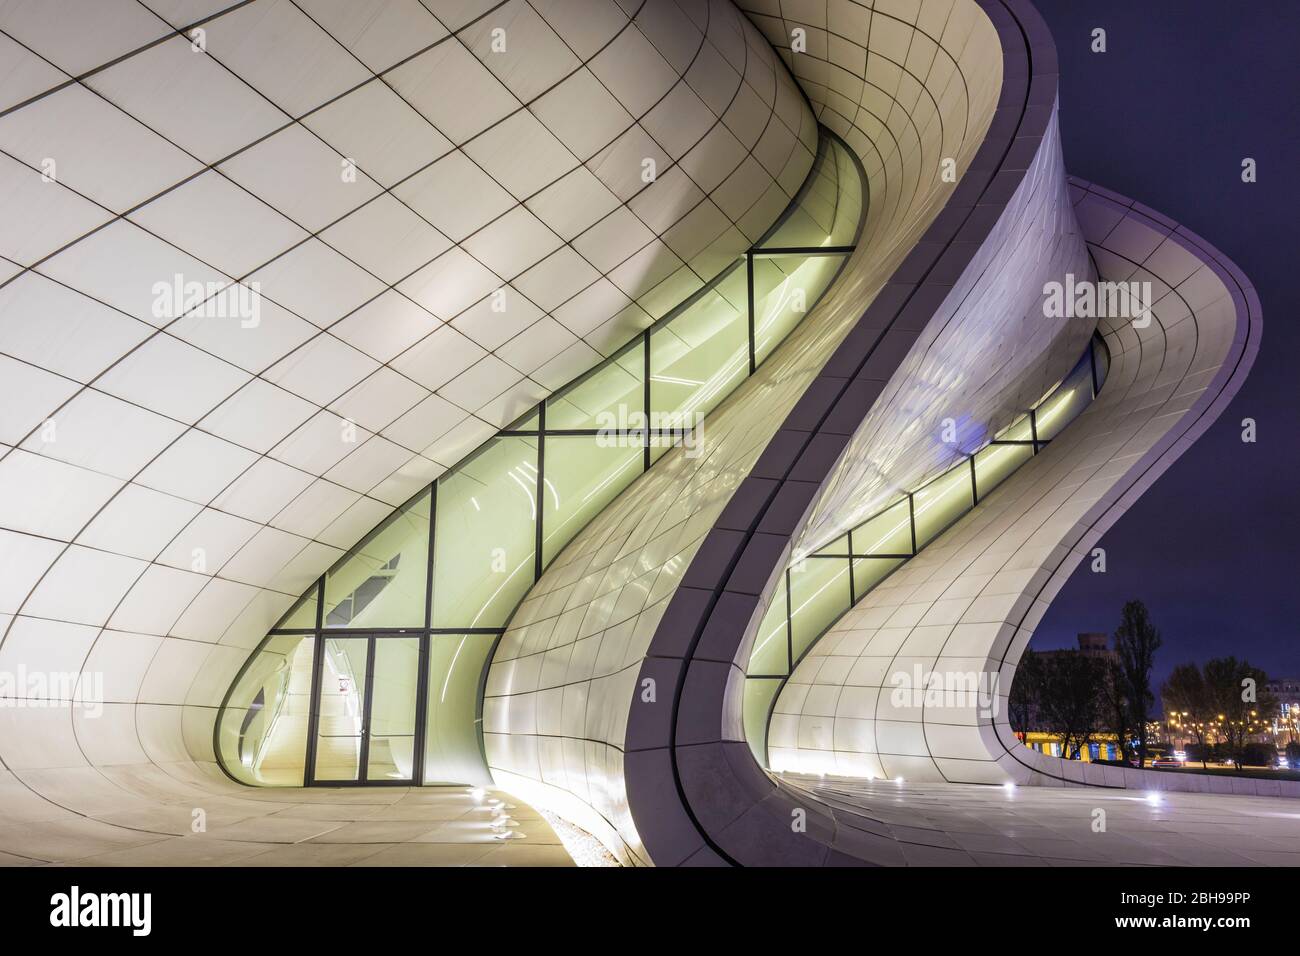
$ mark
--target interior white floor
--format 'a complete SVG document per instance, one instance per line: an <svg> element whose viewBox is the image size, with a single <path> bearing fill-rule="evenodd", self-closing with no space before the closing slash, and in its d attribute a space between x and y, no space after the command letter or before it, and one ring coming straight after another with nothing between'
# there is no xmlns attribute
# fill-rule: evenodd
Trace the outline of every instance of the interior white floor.
<svg viewBox="0 0 1300 956"><path fill-rule="evenodd" d="M534 810L503 791L450 787L424 788L248 789L245 795L213 795L200 801L137 802L130 808L78 815L40 798L12 777L0 784L0 866L76 865L81 866L573 866L573 860L554 829ZM206 816L206 832L192 832L196 808Z"/></svg>

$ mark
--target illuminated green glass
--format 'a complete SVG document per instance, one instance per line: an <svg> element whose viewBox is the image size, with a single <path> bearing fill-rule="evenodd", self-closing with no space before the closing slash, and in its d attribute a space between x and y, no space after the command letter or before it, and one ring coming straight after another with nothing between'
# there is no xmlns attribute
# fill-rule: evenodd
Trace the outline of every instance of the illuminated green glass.
<svg viewBox="0 0 1300 956"><path fill-rule="evenodd" d="M634 346L619 354L612 362L599 366L579 382L548 401L546 411L548 432L559 429L622 429L643 427L640 417L644 411L644 339L638 339Z"/></svg>
<svg viewBox="0 0 1300 956"><path fill-rule="evenodd" d="M367 781L408 781L413 780L417 685L419 670L419 637L387 637L375 638L370 713L366 728L368 736Z"/></svg>
<svg viewBox="0 0 1300 956"><path fill-rule="evenodd" d="M748 277L743 258L721 274L713 285L713 290L720 296L733 308L739 311L746 311L748 306Z"/></svg>
<svg viewBox="0 0 1300 956"><path fill-rule="evenodd" d="M1098 389L1104 383L1107 377L1110 365L1110 354L1106 346L1094 339L1090 347L1092 351L1096 370L1096 378Z"/></svg>
<svg viewBox="0 0 1300 956"><path fill-rule="evenodd" d="M535 406L531 411L526 414L506 428L505 431L533 432L538 432L540 425L540 419L538 410Z"/></svg>
<svg viewBox="0 0 1300 956"><path fill-rule="evenodd" d="M671 434L656 435L652 434L649 438L651 465L656 462L675 446L682 444L684 440L683 436Z"/></svg>
<svg viewBox="0 0 1300 956"><path fill-rule="evenodd" d="M278 635L267 639L238 679L221 714L217 730L217 746L226 770L245 784L264 786L301 786L303 782L311 696L311 673L316 638L302 635Z"/></svg>
<svg viewBox="0 0 1300 956"><path fill-rule="evenodd" d="M1033 429L1030 417L1026 414L1017 419L1001 432L996 435L994 440L1001 441L1033 441Z"/></svg>
<svg viewBox="0 0 1300 956"><path fill-rule="evenodd" d="M429 514L430 494L426 491L395 513L326 574L324 627L359 628L418 627L424 626L427 591Z"/></svg>
<svg viewBox="0 0 1300 956"><path fill-rule="evenodd" d="M905 561L905 558L858 558L853 560L853 603L859 601Z"/></svg>
<svg viewBox="0 0 1300 956"><path fill-rule="evenodd" d="M637 305L655 320L662 319L681 303L698 291L704 284L697 273L688 266L683 265L636 299Z"/></svg>
<svg viewBox="0 0 1300 956"><path fill-rule="evenodd" d="M218 719L218 754L235 776L248 782L298 785L306 774L317 781L406 781L414 771L416 734L424 733L425 782L491 783L481 754L478 688L497 635L459 633L470 628L502 628L535 579L536 566L549 561L651 462L669 453L676 443L692 448L698 435L627 435L643 429L693 428L749 375L751 353L759 363L795 328L835 275L845 256L781 254L779 248L850 246L860 227L866 188L850 152L824 136L808 183L779 225L753 258L753 288L746 258L738 259L702 291L700 275L687 266L660 273L638 302L652 317L671 317L568 387L531 409L500 435L387 520L341 560L283 616L276 629L314 631L320 617L326 635L273 635L244 669ZM756 644L757 663L784 675L790 671L784 587ZM800 628L812 628L834 603L843 583L838 579L799 598L795 616ZM312 689L321 696L313 767L306 768ZM420 637L382 632L427 625L458 633ZM416 677L429 678L426 712L417 714ZM428 671L418 667L422 640L428 648ZM557 431L597 431L599 436L558 435ZM325 663L314 674L313 654Z"/></svg>
<svg viewBox="0 0 1300 956"><path fill-rule="evenodd" d="M479 690L489 657L497 639L496 635L486 634L445 635L439 634L430 637L429 678L426 714L424 782L428 784L451 783L474 785L491 785L492 781L485 766L480 742L481 706Z"/></svg>
<svg viewBox="0 0 1300 956"><path fill-rule="evenodd" d="M755 258L753 265L755 293L755 360L760 363L786 338L818 300L837 273L843 261L844 256L782 256L771 258Z"/></svg>
<svg viewBox="0 0 1300 956"><path fill-rule="evenodd" d="M810 557L792 566L790 573L791 632L794 661L798 662L804 651L841 615L851 606L849 559Z"/></svg>
<svg viewBox="0 0 1300 956"><path fill-rule="evenodd" d="M973 490L969 463L964 461L928 484L913 495L917 546L922 547L939 534L950 524L973 507Z"/></svg>
<svg viewBox="0 0 1300 956"><path fill-rule="evenodd" d="M308 629L315 630L318 600L318 589L314 584L295 604L276 626L273 630Z"/></svg>
<svg viewBox="0 0 1300 956"><path fill-rule="evenodd" d="M761 766L767 766L767 739L768 719L776 696L783 684L783 680L779 678L755 678L744 681L743 704L743 724L746 739L755 758Z"/></svg>
<svg viewBox="0 0 1300 956"><path fill-rule="evenodd" d="M975 454L976 487L981 500L989 494L1013 472L1033 456L1033 446L1024 444L1005 445L992 443Z"/></svg>
<svg viewBox="0 0 1300 956"><path fill-rule="evenodd" d="M434 550L433 627L501 627L533 581L537 509L537 439L530 437L495 438L478 454L438 482Z"/></svg>
<svg viewBox="0 0 1300 956"><path fill-rule="evenodd" d="M988 445L915 492L909 500L906 496L849 533L852 555L898 555L894 557L853 557L850 594L842 596L835 571L844 561L834 556L847 546L843 538L832 541L801 563L816 572L800 578L797 561L788 572L794 657L797 661L842 613L876 587L911 556L913 532L917 548L927 545L974 506L974 487L982 499L1034 455L1034 424L1039 441L1049 441L1082 412L1093 396L1093 363L1102 361L1103 351L1092 346L1072 371L1037 404L1032 421L1029 415L1021 416L998 437L1011 443ZM772 697L780 691L780 680L763 675L752 654L744 694L743 726L753 754L760 763L766 764L766 742ZM762 624L765 631L776 632L785 621L778 620L776 604Z"/></svg>
<svg viewBox="0 0 1300 956"><path fill-rule="evenodd" d="M788 675L790 671L789 646L787 630L788 604L786 600L785 577L781 577L766 613L759 624L746 673L760 675Z"/></svg>
<svg viewBox="0 0 1300 956"><path fill-rule="evenodd" d="M1091 368L1086 355L1084 361L1078 364L1055 391L1036 408L1035 417L1038 439L1044 441L1056 437L1092 400Z"/></svg>
<svg viewBox="0 0 1300 956"><path fill-rule="evenodd" d="M912 536L908 501L905 497L851 531L852 553L860 555L912 554Z"/></svg>
<svg viewBox="0 0 1300 956"><path fill-rule="evenodd" d="M855 157L840 143L832 141L830 145L837 168L837 196L834 222L826 244L833 246L846 246L856 244L863 219L863 214L866 198L864 191L865 181L860 174Z"/></svg>
<svg viewBox="0 0 1300 956"><path fill-rule="evenodd" d="M847 534L832 541L822 548L812 553L819 555L846 556L849 554L849 538Z"/></svg>
<svg viewBox="0 0 1300 956"><path fill-rule="evenodd" d="M543 563L547 563L597 514L624 488L643 471L644 450L639 439L612 435L592 436L548 436L546 440L545 485L543 496Z"/></svg>
<svg viewBox="0 0 1300 956"><path fill-rule="evenodd" d="M718 289L711 289L687 309L651 334L651 409L658 415L671 417L670 425L693 425L696 416L710 412L748 373L748 322L745 306L732 304Z"/></svg>
<svg viewBox="0 0 1300 956"><path fill-rule="evenodd" d="M364 637L331 637L325 639L323 665L318 679L320 699L314 777L318 781L355 781L360 779L360 765L365 713L365 691L368 662L369 639Z"/></svg>
<svg viewBox="0 0 1300 956"><path fill-rule="evenodd" d="M863 199L862 182L853 159L839 143L824 139L806 184L793 207L789 209L780 225L761 243L760 248L785 248L853 245L861 218Z"/></svg>

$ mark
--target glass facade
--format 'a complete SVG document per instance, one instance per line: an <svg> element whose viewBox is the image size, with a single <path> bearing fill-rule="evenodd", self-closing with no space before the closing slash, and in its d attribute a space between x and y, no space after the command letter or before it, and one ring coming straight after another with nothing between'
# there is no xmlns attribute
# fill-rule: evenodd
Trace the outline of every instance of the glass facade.
<svg viewBox="0 0 1300 956"><path fill-rule="evenodd" d="M817 159L801 191L764 239L611 358L537 406L398 510L316 582L256 650L226 695L214 736L219 762L233 778L253 785L489 783L481 736L482 684L497 640L523 596L569 541L620 492L674 446L687 443L701 419L732 392L799 323L833 281L856 242L863 216L866 185L855 158L832 134L823 133ZM799 583L796 598L797 634L810 640L847 586L847 572L841 581ZM791 639L781 623L779 672L788 673Z"/></svg>
<svg viewBox="0 0 1300 956"><path fill-rule="evenodd" d="M435 506L431 627L454 628L502 627L534 579L537 551L538 502L544 486L539 479L539 437L531 436L495 438L469 460L437 482Z"/></svg>
<svg viewBox="0 0 1300 956"><path fill-rule="evenodd" d="M324 628L363 628L376 626L421 627L424 623L424 605L427 588L427 564L429 533L430 493L426 490L391 516L351 553L348 560L339 563L326 574L324 588Z"/></svg>
<svg viewBox="0 0 1300 956"><path fill-rule="evenodd" d="M746 671L742 718L748 744L760 764L767 766L767 733L772 709L786 680L809 649L843 614L894 571L969 511L1014 471L1040 451L1095 398L1109 365L1109 354L1100 337L1095 335L1082 359L1059 384L985 446L913 492L905 494L844 535L790 564L759 626Z"/></svg>

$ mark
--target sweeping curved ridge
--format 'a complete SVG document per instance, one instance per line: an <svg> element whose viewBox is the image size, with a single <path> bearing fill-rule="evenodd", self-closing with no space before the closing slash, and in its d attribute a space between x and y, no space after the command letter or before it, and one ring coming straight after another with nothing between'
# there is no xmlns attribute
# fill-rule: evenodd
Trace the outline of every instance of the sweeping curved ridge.
<svg viewBox="0 0 1300 956"><path fill-rule="evenodd" d="M1077 180L1070 186L1076 211L1104 281L1149 282L1161 292L1152 305L1150 325L1105 317L1100 330L1111 353L1107 387L1076 421L969 514L840 619L796 668L774 709L770 740L772 769L928 781L1054 785L1067 782L1155 789L1234 790L1233 784L1194 775L1168 775L1054 758L1023 747L1008 727L1005 704L1018 661L1053 597L1111 524L1208 427L1242 383L1257 352L1260 333L1259 307L1251 286L1230 262L1182 227L1108 191ZM985 675L998 694L989 707L934 705L894 692L898 675L972 673ZM1235 792L1258 792L1255 781L1235 781ZM1277 793L1278 784L1266 781L1260 792Z"/></svg>
<svg viewBox="0 0 1300 956"><path fill-rule="evenodd" d="M882 395L904 407L924 403L925 390L910 388L902 365L939 354L956 374L984 382L977 433L996 431L1071 367L1092 329L1067 322L1044 323L1033 288L1068 271L1091 274L1066 195L1055 125L1055 77L1049 38L1033 72L1023 26L1002 4L916 4L897 16L859 5L843 8L880 25L863 48L857 95L864 104L883 94L865 66L883 60L895 68L888 98L922 88L904 54L912 37L940 37L925 67L941 87L907 99L916 108L881 110L896 129L863 132L874 112L832 109L842 101L808 90L821 119L859 151L872 183L872 208L858 251L821 304L760 372L710 418L699 459L669 455L618 499L569 546L521 605L493 662L485 704L485 740L494 777L513 791L569 815L629 861L666 863L725 859L707 845L706 800L743 807L720 781L757 770L742 741L738 700L747 622L755 620L804 514L864 417ZM978 357L960 344L991 330L1004 342L1033 343L993 377L977 378ZM933 443L894 418L893 442L920 451ZM703 777L692 783L681 762L699 756ZM943 158L953 157L961 181L946 183ZM1009 308L987 315L999 292L1011 295ZM807 69L799 53L790 62L796 77ZM810 56L816 62L816 26L809 26ZM939 456L920 469L943 467Z"/></svg>
<svg viewBox="0 0 1300 956"><path fill-rule="evenodd" d="M1258 303L1246 279L1223 256L1170 221L1097 188L1073 188L1072 199L1104 279L1153 281L1166 319L1144 323L1109 322L1102 330L1116 359L1105 395L1045 451L869 599L889 607L862 613L859 635L830 635L817 656L806 659L800 684L787 686L787 707L799 715L793 738L786 714L774 719L773 736L804 758L823 745L834 754L840 773L871 774L889 767L912 769L924 779L1045 784L1084 783L1164 789L1226 789L1225 784L1192 778L1172 780L1142 771L1086 769L1019 748L1003 719L922 706L907 714L889 710L878 661L863 660L866 681L853 675L853 660L831 660L841 646L852 659L867 645L894 664L999 670L1004 690L1046 602L1090 543L1223 407L1241 383L1258 346ZM739 660L733 653L752 642L753 616L717 612L737 581L750 591L770 567L783 567L791 547L755 546L753 533L739 555L701 576L718 600L685 620L698 622L664 762L678 787L680 811L656 859L710 863L897 863L909 859L907 822L881 809L882 794L856 804L846 791L763 774L738 741ZM1028 5L1009 4L1041 67L1050 39ZM957 544L989 549L946 599L943 595L966 564ZM1016 500L1016 494L1061 462L1055 485ZM793 467L821 482L831 472L828 463L797 460ZM1287 785L1242 784L1256 793L1276 793ZM662 819L671 819L672 796L658 799ZM786 527L797 538L811 508ZM821 724L811 738L798 736L809 723ZM805 821L801 833L789 826L795 813ZM823 693L799 695L818 681ZM1024 509L1024 523L1013 521L1016 506ZM858 682L853 694L829 695ZM1083 460L1069 461L1076 442ZM851 613L842 627L859 627Z"/></svg>

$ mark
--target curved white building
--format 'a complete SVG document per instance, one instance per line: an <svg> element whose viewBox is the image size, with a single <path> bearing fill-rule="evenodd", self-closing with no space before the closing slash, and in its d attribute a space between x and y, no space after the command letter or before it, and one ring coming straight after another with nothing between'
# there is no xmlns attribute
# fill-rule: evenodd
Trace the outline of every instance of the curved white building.
<svg viewBox="0 0 1300 956"><path fill-rule="evenodd" d="M0 116L0 386L0 690L0 853L28 861L235 862L265 854L307 863L401 860L463 862L466 832L512 837L489 787L510 793L531 840L493 845L502 862L555 862L561 836L578 827L626 865L912 863L965 853L959 818L1012 783L1034 812L1070 814L1074 787L1201 790L1208 779L1062 761L1023 748L998 704L1049 601L1106 528L1215 418L1242 383L1260 343L1260 305L1246 277L1205 241L1143 206L1067 176L1058 127L1055 48L1026 0L538 2L256 0L232 6L113 0L83 7L97 29L69 33L38 3L0 10L6 82ZM1146 308L1080 315L1044 308L1047 287L1137 282L1155 290ZM987 676L992 706L935 707L894 694L898 672ZM1237 780L1232 801L1187 792L1207 813L1261 821L1286 784ZM934 806L914 819L885 806L902 785ZM442 817L407 811L422 787L441 786ZM187 837L193 805L217 820L212 840ZM1032 847L1013 850L1042 863L1077 858Z"/></svg>

